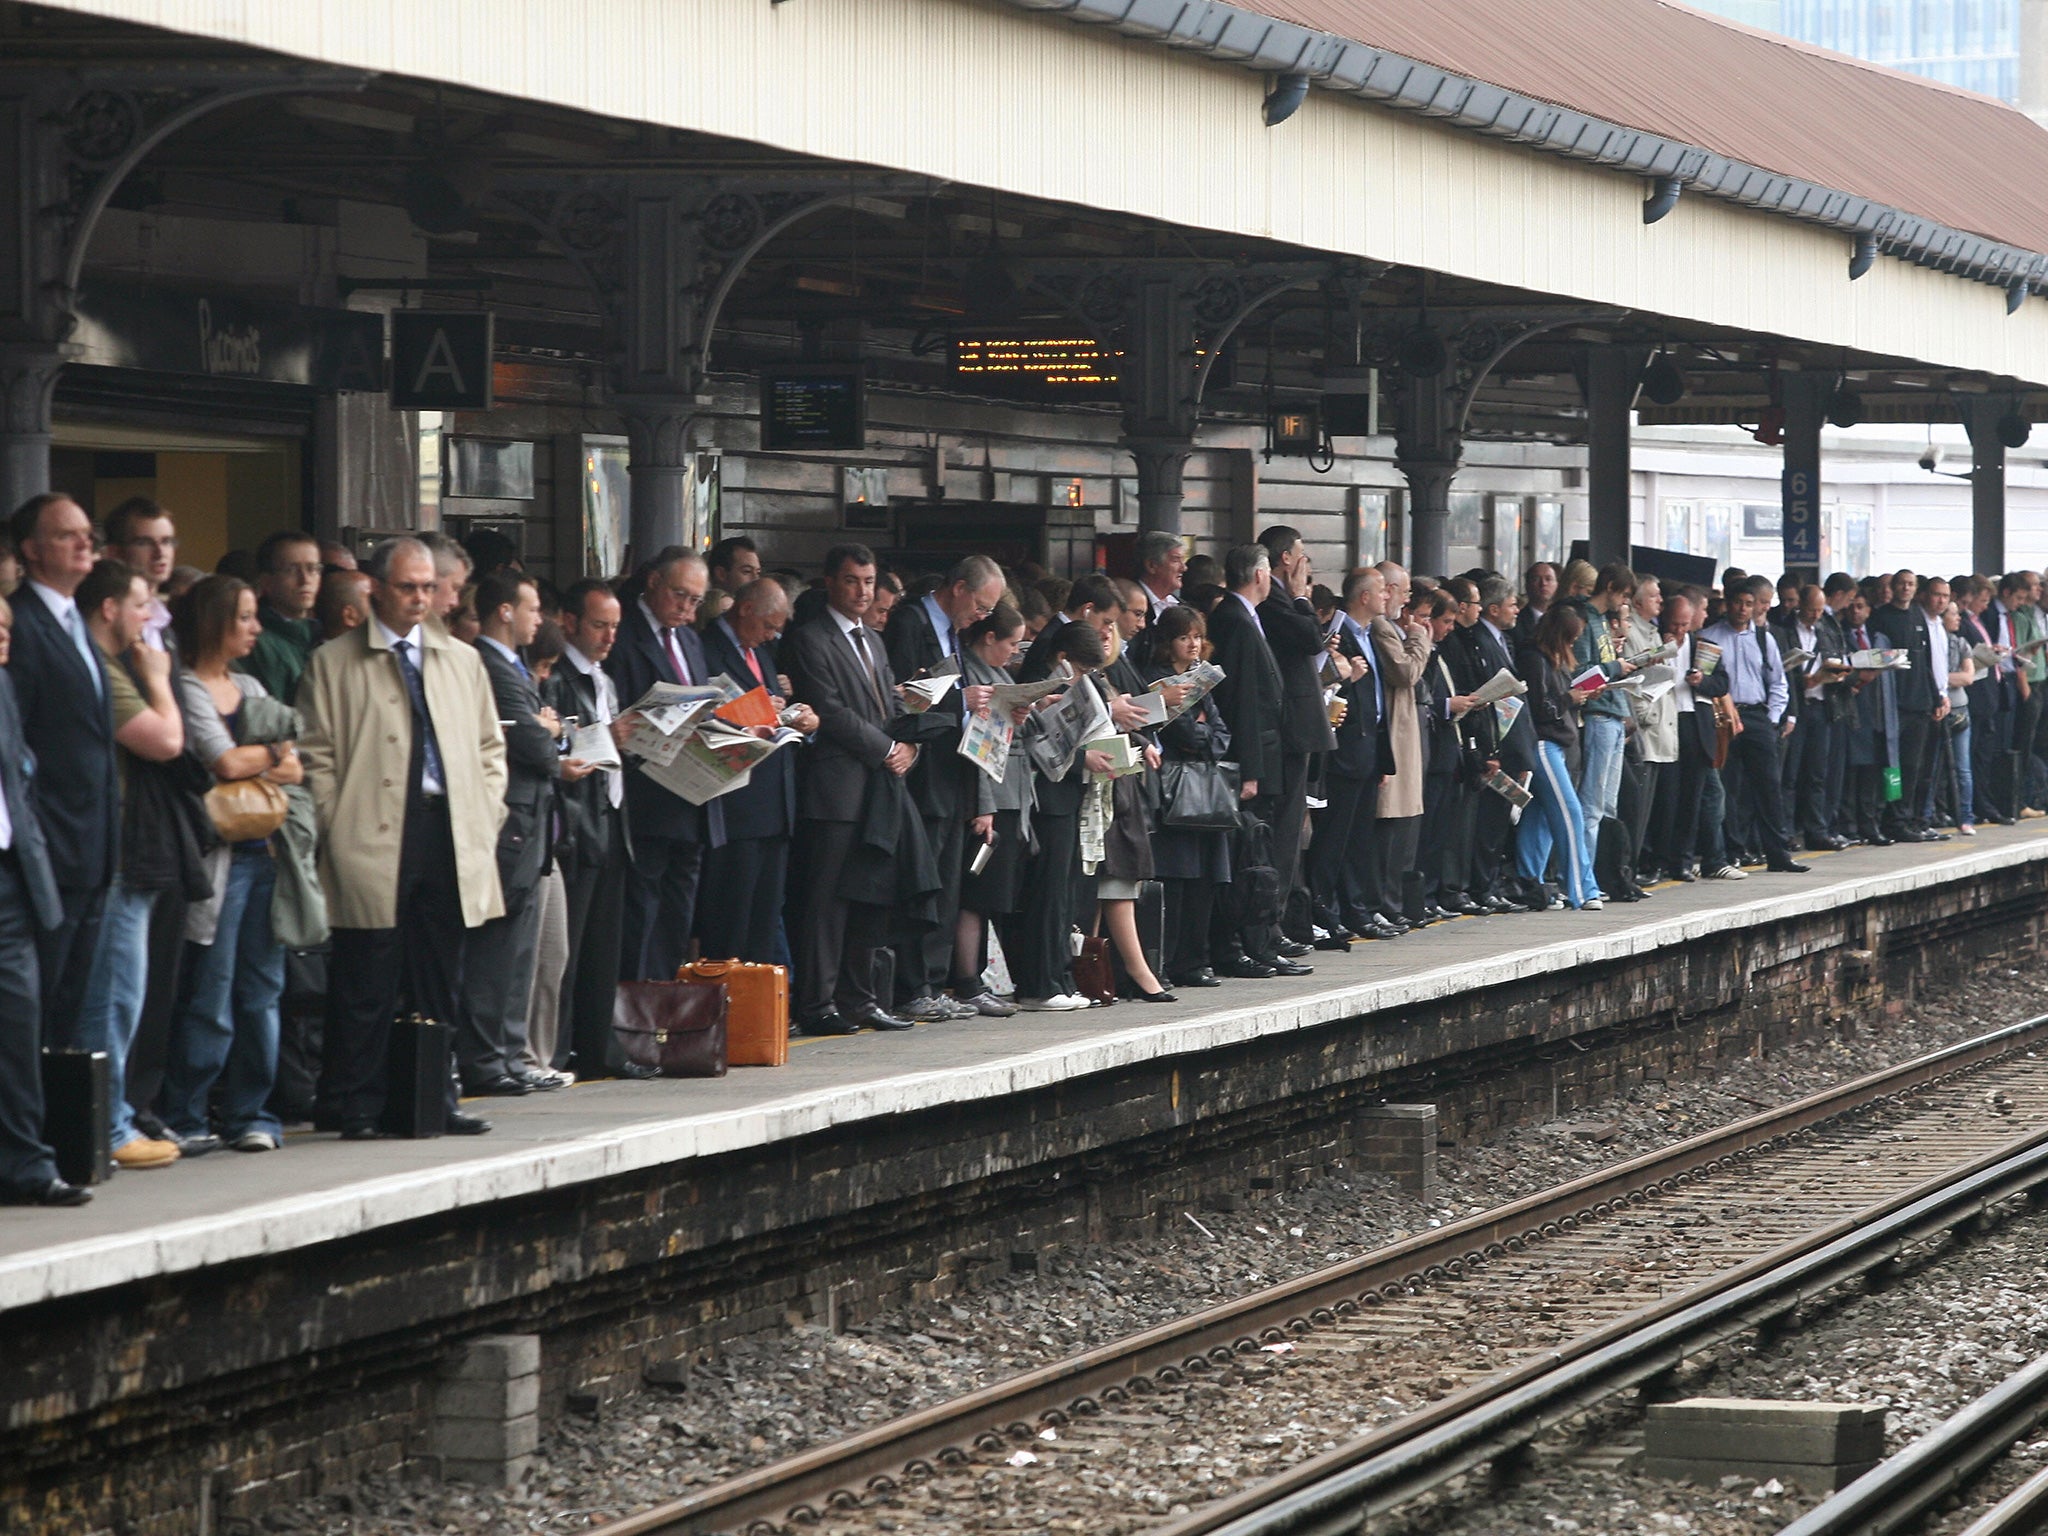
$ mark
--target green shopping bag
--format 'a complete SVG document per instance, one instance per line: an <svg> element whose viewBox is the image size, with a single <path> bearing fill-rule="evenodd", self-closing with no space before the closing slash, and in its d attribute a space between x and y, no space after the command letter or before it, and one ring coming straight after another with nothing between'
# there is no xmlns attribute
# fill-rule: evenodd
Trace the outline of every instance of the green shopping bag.
<svg viewBox="0 0 2048 1536"><path fill-rule="evenodd" d="M1883 800L1888 803L1899 802L1903 797L1902 770L1896 765L1887 765L1883 770Z"/></svg>

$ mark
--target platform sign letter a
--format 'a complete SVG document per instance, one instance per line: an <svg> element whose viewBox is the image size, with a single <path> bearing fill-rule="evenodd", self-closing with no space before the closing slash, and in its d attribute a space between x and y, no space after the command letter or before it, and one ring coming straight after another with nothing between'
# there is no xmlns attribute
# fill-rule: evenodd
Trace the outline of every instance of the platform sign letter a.
<svg viewBox="0 0 2048 1536"><path fill-rule="evenodd" d="M427 410L489 410L492 400L493 316L487 312L396 311L392 315L392 369L391 402L395 408Z"/></svg>

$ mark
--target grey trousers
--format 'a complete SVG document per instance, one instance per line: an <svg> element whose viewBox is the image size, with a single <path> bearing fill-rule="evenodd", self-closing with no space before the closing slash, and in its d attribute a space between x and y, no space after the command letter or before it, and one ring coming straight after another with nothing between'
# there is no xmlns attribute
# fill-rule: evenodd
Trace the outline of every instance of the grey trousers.
<svg viewBox="0 0 2048 1536"><path fill-rule="evenodd" d="M559 863L544 876L536 895L537 908L535 960L527 1010L527 1035L521 1063L528 1071L550 1070L557 1055L564 983L570 953L566 883Z"/></svg>
<svg viewBox="0 0 2048 1536"><path fill-rule="evenodd" d="M527 1038L528 1003L533 981L540 916L539 883L505 890L506 913L471 931L464 955L455 1052L462 1082L468 1089L502 1076L523 1072L529 1053Z"/></svg>

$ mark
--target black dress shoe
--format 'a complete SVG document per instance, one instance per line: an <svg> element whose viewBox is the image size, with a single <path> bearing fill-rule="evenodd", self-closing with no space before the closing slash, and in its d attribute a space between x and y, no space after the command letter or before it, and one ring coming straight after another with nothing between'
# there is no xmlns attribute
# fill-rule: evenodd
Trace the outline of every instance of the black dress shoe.
<svg viewBox="0 0 2048 1536"><path fill-rule="evenodd" d="M526 1085L529 1090L535 1092L545 1092L558 1090L564 1086L563 1080L551 1073L524 1072L515 1074L518 1081Z"/></svg>
<svg viewBox="0 0 2048 1536"><path fill-rule="evenodd" d="M444 1122L444 1133L451 1135L473 1136L487 1133L493 1129L492 1123L481 1118L458 1112L452 1112L447 1115Z"/></svg>
<svg viewBox="0 0 2048 1536"><path fill-rule="evenodd" d="M1462 895L1449 905L1449 910L1457 915L1474 916L1491 915L1495 909L1489 905L1468 895Z"/></svg>
<svg viewBox="0 0 2048 1536"><path fill-rule="evenodd" d="M1382 925L1393 929L1398 933L1406 933L1411 925L1403 918L1390 912L1381 912L1374 915Z"/></svg>
<svg viewBox="0 0 2048 1536"><path fill-rule="evenodd" d="M857 1026L881 1032L892 1032L909 1030L916 1027L913 1021L897 1017L888 1013L878 1005L872 1005L855 1013L849 1021Z"/></svg>
<svg viewBox="0 0 2048 1536"><path fill-rule="evenodd" d="M1426 909L1426 915L1433 921L1440 921L1449 920L1458 915L1456 911L1441 905L1432 905Z"/></svg>
<svg viewBox="0 0 2048 1536"><path fill-rule="evenodd" d="M1362 930L1359 937L1380 940L1391 940L1401 936L1401 931L1379 921L1374 921Z"/></svg>
<svg viewBox="0 0 2048 1536"><path fill-rule="evenodd" d="M613 1075L621 1079L628 1080L645 1081L658 1079L660 1075L658 1068L624 1061Z"/></svg>
<svg viewBox="0 0 2048 1536"><path fill-rule="evenodd" d="M1347 930L1344 936L1331 935L1314 941L1313 949L1347 954L1352 944L1352 937Z"/></svg>
<svg viewBox="0 0 2048 1536"><path fill-rule="evenodd" d="M1696 883L1699 877L1699 872L1697 866L1693 864L1687 864L1680 867L1675 873L1675 878L1679 881L1685 883Z"/></svg>
<svg viewBox="0 0 2048 1536"><path fill-rule="evenodd" d="M850 1036L859 1033L860 1024L835 1012L799 1021L798 1031L801 1035L809 1037Z"/></svg>
<svg viewBox="0 0 2048 1536"><path fill-rule="evenodd" d="M1297 959L1310 953L1314 946L1309 943L1284 939L1276 946L1278 955L1284 958Z"/></svg>
<svg viewBox="0 0 2048 1536"><path fill-rule="evenodd" d="M1886 847L1894 845L1895 839L1880 832L1868 832L1863 835L1861 840L1866 846L1875 847Z"/></svg>
<svg viewBox="0 0 2048 1536"><path fill-rule="evenodd" d="M59 1176L39 1186L0 1186L0 1205L24 1205L50 1207L77 1207L88 1203L94 1198L90 1189L69 1183Z"/></svg>
<svg viewBox="0 0 2048 1536"><path fill-rule="evenodd" d="M1267 979L1277 974L1276 967L1248 956L1240 956L1227 961L1217 969L1220 975L1243 979Z"/></svg>
<svg viewBox="0 0 2048 1536"><path fill-rule="evenodd" d="M526 1096L534 1090L527 1082L508 1073L465 1086L464 1093L468 1096Z"/></svg>
<svg viewBox="0 0 2048 1536"><path fill-rule="evenodd" d="M1767 867L1769 872L1777 873L1802 874L1810 871L1810 866L1786 858L1769 860Z"/></svg>
<svg viewBox="0 0 2048 1536"><path fill-rule="evenodd" d="M377 1122L364 1120L342 1122L340 1129L340 1139L344 1141L366 1141L386 1138L385 1134Z"/></svg>
<svg viewBox="0 0 2048 1536"><path fill-rule="evenodd" d="M1314 967L1285 956L1278 956L1271 964L1275 974L1286 976L1304 976L1313 974Z"/></svg>
<svg viewBox="0 0 2048 1536"><path fill-rule="evenodd" d="M1220 986L1221 982L1214 970L1205 967L1196 971L1174 976L1171 980L1173 985L1188 989L1211 988Z"/></svg>
<svg viewBox="0 0 2048 1536"><path fill-rule="evenodd" d="M1532 909L1526 903L1516 901L1501 895L1491 895L1484 901L1489 913L1502 914Z"/></svg>

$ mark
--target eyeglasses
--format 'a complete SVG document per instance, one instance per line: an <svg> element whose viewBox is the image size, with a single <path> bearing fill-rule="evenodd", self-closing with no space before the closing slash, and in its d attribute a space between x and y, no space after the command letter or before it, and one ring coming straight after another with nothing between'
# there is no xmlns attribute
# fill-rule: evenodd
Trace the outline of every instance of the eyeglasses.
<svg viewBox="0 0 2048 1536"><path fill-rule="evenodd" d="M385 582L387 588L402 595L420 597L430 596L437 590L438 582L428 581L424 582Z"/></svg>

